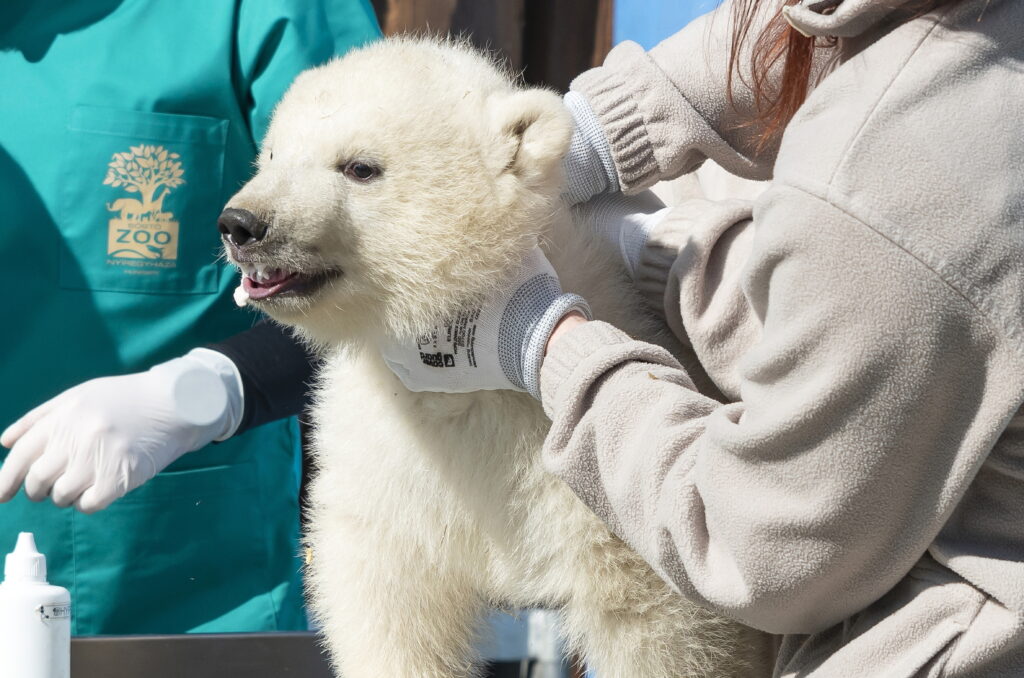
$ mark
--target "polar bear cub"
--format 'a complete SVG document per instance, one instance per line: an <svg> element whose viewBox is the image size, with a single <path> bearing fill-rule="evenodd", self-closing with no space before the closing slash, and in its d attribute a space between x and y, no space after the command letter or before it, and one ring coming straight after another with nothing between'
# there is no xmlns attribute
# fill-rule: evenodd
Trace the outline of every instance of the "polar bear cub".
<svg viewBox="0 0 1024 678"><path fill-rule="evenodd" d="M450 678L476 675L475 637L488 607L548 607L560 610L568 642L602 678L762 675L766 645L762 635L713 615L674 593L562 483L543 470L539 454L549 423L539 404L523 392L501 391L455 394L408 392L373 349L383 336L408 339L488 295L508 281L525 254L539 240L565 287L588 298L596 316L650 341L672 345L634 291L616 253L575 220L558 198L571 123L557 94L519 86L491 60L463 44L406 38L378 42L299 76L275 111L254 178L233 197L220 221L228 254L243 271L243 286L249 301L326 352L313 416L318 473L311 491L313 510L307 539L314 552L307 579L308 598L336 668L345 678Z"/></svg>

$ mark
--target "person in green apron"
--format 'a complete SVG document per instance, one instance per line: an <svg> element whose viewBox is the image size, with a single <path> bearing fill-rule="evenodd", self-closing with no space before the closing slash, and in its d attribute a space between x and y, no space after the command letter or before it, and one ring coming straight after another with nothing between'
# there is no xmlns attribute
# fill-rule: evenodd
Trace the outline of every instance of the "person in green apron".
<svg viewBox="0 0 1024 678"><path fill-rule="evenodd" d="M277 330L258 321L231 304L235 273L219 261L216 220L226 199L246 180L273 106L297 73L380 35L369 0L164 0L7 0L0 8L0 248L5 260L4 331L0 340L0 422L15 422L38 403L48 402L5 433L12 463L0 467L0 482L54 501L32 502L22 490L0 506L0 547L13 546L18 531L32 531L49 562L51 582L70 588L74 604L72 632L79 635L305 629L298 559L298 435L294 418L257 425L274 417L253 414L259 390L239 362L302 352ZM14 455L33 446L47 452L28 465ZM111 432L98 423L119 415L128 428ZM245 338L190 351L236 334Z"/></svg>

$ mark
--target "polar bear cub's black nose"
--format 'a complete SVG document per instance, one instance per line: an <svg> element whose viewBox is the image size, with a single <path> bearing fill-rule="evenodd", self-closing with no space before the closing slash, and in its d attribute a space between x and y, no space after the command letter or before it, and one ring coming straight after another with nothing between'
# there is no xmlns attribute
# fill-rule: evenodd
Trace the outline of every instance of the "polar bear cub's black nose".
<svg viewBox="0 0 1024 678"><path fill-rule="evenodd" d="M262 240L268 230L268 224L246 209L226 208L218 219L218 229L222 235L228 235L233 243L239 247Z"/></svg>

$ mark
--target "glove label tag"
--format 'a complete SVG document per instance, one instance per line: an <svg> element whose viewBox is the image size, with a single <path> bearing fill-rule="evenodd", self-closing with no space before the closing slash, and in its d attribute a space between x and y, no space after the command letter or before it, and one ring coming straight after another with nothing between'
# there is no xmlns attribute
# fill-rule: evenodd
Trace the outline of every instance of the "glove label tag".
<svg viewBox="0 0 1024 678"><path fill-rule="evenodd" d="M475 308L470 311L461 313L455 317L453 322L435 328L430 332L417 338L417 347L420 359L423 364L431 368L477 367L475 348L477 325L481 309Z"/></svg>
<svg viewBox="0 0 1024 678"><path fill-rule="evenodd" d="M424 364L430 367L455 367L455 362L454 355L450 353L426 353L420 352L420 357L423 363Z"/></svg>

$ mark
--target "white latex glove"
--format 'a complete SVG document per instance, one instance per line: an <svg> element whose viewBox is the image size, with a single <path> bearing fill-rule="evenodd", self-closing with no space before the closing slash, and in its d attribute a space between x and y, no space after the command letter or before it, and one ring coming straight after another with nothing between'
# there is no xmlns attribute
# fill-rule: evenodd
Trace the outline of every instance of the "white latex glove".
<svg viewBox="0 0 1024 678"><path fill-rule="evenodd" d="M671 210L651 191L645 191L633 196L628 196L618 193L600 195L577 207L579 217L585 223L590 222L593 228L618 249L631 277L635 280L642 253L652 231Z"/></svg>
<svg viewBox="0 0 1024 678"><path fill-rule="evenodd" d="M538 247L528 255L516 279L482 307L468 310L449 323L437 325L429 334L408 342L386 344L381 347L382 356L389 367L410 391L435 391L453 393L503 389L525 391L540 399L540 369L547 340L558 321L571 311L578 311L590 319L590 309L583 297L573 294L564 294L554 270Z"/></svg>
<svg viewBox="0 0 1024 678"><path fill-rule="evenodd" d="M596 195L608 192L617 193L619 189L618 176L613 162L611 149L603 130L588 101L579 93L570 90L563 98L563 102L573 119L574 126L569 149L563 160L563 167L566 178L566 189L562 197L571 205L581 203Z"/></svg>
<svg viewBox="0 0 1024 678"><path fill-rule="evenodd" d="M96 512L147 481L183 454L232 435L242 416L242 382L234 363L222 353L206 349L195 349L185 356L155 366L145 372L90 380L71 388L23 415L0 435L0 444L12 449L0 469L0 501L10 501L24 481L27 497L40 502L49 494L58 507L74 505L84 513Z"/></svg>

